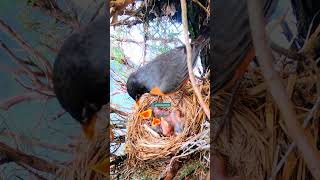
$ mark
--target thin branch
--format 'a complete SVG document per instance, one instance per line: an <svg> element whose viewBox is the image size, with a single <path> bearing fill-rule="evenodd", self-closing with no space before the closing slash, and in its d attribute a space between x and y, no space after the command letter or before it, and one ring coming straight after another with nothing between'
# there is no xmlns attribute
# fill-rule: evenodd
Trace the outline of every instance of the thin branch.
<svg viewBox="0 0 320 180"><path fill-rule="evenodd" d="M128 116L128 113L124 112L112 107L110 107L110 113L115 113L122 116Z"/></svg>
<svg viewBox="0 0 320 180"><path fill-rule="evenodd" d="M141 20L135 19L137 20L127 20L121 21L114 23L111 24L111 26L123 26L125 25L129 27L127 28L129 28L138 24L140 24L144 22Z"/></svg>
<svg viewBox="0 0 320 180"><path fill-rule="evenodd" d="M267 45L267 42L262 12L260 1L252 0L247 0L248 5L249 19L253 41L253 42L259 62L260 62L262 71L266 81L269 87L274 100L278 106L288 129L288 133L289 135L297 145L311 173L315 179L320 179L320 155L316 148L308 139L302 128L299 123L291 101L286 93L284 86L281 81L278 73L274 70L271 62L273 62L273 58L271 50Z"/></svg>
<svg viewBox="0 0 320 180"><path fill-rule="evenodd" d="M32 139L22 135L20 135L8 130L5 130L0 132L0 136L3 136L15 139L17 140L17 142L34 146L37 146L46 149L50 149L52 150L61 152L66 153L70 153L72 152L70 148L71 147L65 147L62 145L58 145L50 144L45 142L41 142L40 140L32 138Z"/></svg>
<svg viewBox="0 0 320 180"><path fill-rule="evenodd" d="M29 53L29 54L34 55L39 58L38 59L43 65L46 70L47 71L45 71L48 78L49 79L50 79L52 70L52 66L49 60L43 56L40 52L33 48L17 33L8 25L1 19L0 20L0 30L1 30L9 35L23 48Z"/></svg>
<svg viewBox="0 0 320 180"><path fill-rule="evenodd" d="M39 87L35 86L29 86L22 82L20 79L16 78L15 77L16 82L24 88L32 92L36 92L42 95L44 95L50 98L55 97L55 95L53 91L52 90L48 90L46 87L38 86Z"/></svg>
<svg viewBox="0 0 320 180"><path fill-rule="evenodd" d="M7 47L5 43L3 43L0 39L0 46L8 55L11 59L27 73L28 73L31 78L35 81L39 81L39 79L37 79L37 77L33 74L31 69L24 63L24 60L18 57Z"/></svg>
<svg viewBox="0 0 320 180"><path fill-rule="evenodd" d="M27 73L23 70L22 69L13 67L0 63L0 72L11 73L19 75L21 74L25 74Z"/></svg>
<svg viewBox="0 0 320 180"><path fill-rule="evenodd" d="M200 105L203 109L207 117L210 119L210 111L208 107L206 105L201 95L201 93L199 89L198 89L196 85L196 81L194 76L193 71L191 60L192 57L191 46L189 42L188 27L187 19L187 15L186 0L181 0L182 17L183 29L184 33L185 41L187 52L187 61L189 76L193 89L198 99Z"/></svg>
<svg viewBox="0 0 320 180"><path fill-rule="evenodd" d="M70 16L70 13L64 12L58 5L55 1L47 0L34 0L32 4L31 4L34 9L38 9L44 13L45 14L56 19L57 20L62 22L65 24L69 25L74 28L76 28L80 27L80 24L76 17Z"/></svg>
<svg viewBox="0 0 320 180"><path fill-rule="evenodd" d="M42 96L38 94L33 92L28 92L30 93L23 93L25 94L15 96L7 99L1 102L0 103L0 109L2 109L6 111L10 109L13 106L19 103L32 100L38 99L42 99L46 98L46 96Z"/></svg>
<svg viewBox="0 0 320 180"><path fill-rule="evenodd" d="M269 43L271 48L276 52L289 58L296 60L301 60L305 59L305 56L301 53L295 52L291 50L289 50L280 46L277 44L271 41Z"/></svg>
<svg viewBox="0 0 320 180"><path fill-rule="evenodd" d="M197 0L192 0L192 2L196 3L198 5L206 12L209 17L210 15L210 11L205 7Z"/></svg>
<svg viewBox="0 0 320 180"><path fill-rule="evenodd" d="M57 165L52 164L52 163L40 158L36 157L32 155L25 154L25 153L18 150L14 149L7 145L1 142L0 143L0 152L2 153L8 158L12 161L20 165L26 165L33 168L34 169L44 172L55 174L56 172L59 168Z"/></svg>
<svg viewBox="0 0 320 180"><path fill-rule="evenodd" d="M22 164L19 165L24 168L28 171L28 172L32 174L40 180L47 180L47 179L38 174L33 170L29 167Z"/></svg>
<svg viewBox="0 0 320 180"><path fill-rule="evenodd" d="M104 6L105 4L105 2L101 2L97 9L91 18L89 22L92 22L99 14L99 13Z"/></svg>

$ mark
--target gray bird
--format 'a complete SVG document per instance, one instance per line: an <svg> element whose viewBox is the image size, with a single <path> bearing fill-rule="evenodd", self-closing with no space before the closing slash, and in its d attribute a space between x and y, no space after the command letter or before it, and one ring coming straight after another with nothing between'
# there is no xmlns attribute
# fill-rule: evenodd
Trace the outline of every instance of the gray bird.
<svg viewBox="0 0 320 180"><path fill-rule="evenodd" d="M136 71L131 74L130 75L127 81L127 92L134 100L138 100L142 95L146 93L150 93L156 95L163 95L175 92L181 87L188 77L187 57L186 50L185 46L180 46L158 56L147 64L143 66ZM200 52L203 48L209 41L209 30L204 30L202 35L197 38L192 44L192 65L194 66L196 62L198 56Z"/></svg>
<svg viewBox="0 0 320 180"><path fill-rule="evenodd" d="M59 52L54 64L53 75L53 79L54 91L59 102L64 109L76 120L80 123L86 136L90 139L93 137L95 121L97 117L96 113L100 110L103 105L109 103L109 74L108 76L109 66L108 56L109 48L109 43L107 39L109 28L109 21L105 16L101 16L83 28L70 35L64 42Z"/></svg>

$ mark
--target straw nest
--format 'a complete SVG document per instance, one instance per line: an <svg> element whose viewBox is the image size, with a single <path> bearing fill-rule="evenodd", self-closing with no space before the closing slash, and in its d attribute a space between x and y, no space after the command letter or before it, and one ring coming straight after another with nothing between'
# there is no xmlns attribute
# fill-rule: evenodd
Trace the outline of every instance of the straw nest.
<svg viewBox="0 0 320 180"><path fill-rule="evenodd" d="M146 94L142 97L140 106L135 108L133 113L129 118L127 128L128 126L126 145L126 152L128 155L127 169L132 173L142 169L150 168L151 166L153 175L164 171L165 166L169 164L173 156L186 154L194 149L190 148L190 144L198 144L199 149L200 147L209 149L209 126L207 121L207 126L204 126L206 117L202 109L198 103L196 95L194 94L190 81L187 85L177 92L173 94L162 97L153 96L149 94ZM170 110L173 108L178 108L181 112L185 119L183 132L169 137L165 137L159 136L153 132L150 132L150 129L145 127L146 120L144 120L138 116L139 113L149 108L153 102L170 102L171 106L166 109ZM206 103L209 104L209 90L210 86L209 82L206 78L204 81L198 81L197 85L200 89L203 97Z"/></svg>
<svg viewBox="0 0 320 180"><path fill-rule="evenodd" d="M277 177L277 179L313 179L300 153L295 148L291 153L287 154L292 141L287 134L287 128L276 105L267 89L267 86L261 73L259 68L251 67L244 77L241 81L241 85L236 94L234 104L231 108L231 115L230 120L232 125L230 131L232 136L228 138L225 127L217 139L213 143L214 149L211 149L225 156L227 161L226 173L230 176L239 176L245 179L268 179L272 177ZM305 130L309 135L310 140L319 144L319 130L317 127L319 123L319 113L316 113L318 108L315 108L320 101L317 97L316 91L320 92L317 88L316 84L320 82L314 74L314 66L306 65L302 68L303 72L296 74L298 62L291 59L281 57L275 54L276 58L275 66L282 78L288 94L295 106L295 110L302 125L309 117L311 121ZM213 121L211 125L215 133L222 122L223 116L231 97L230 90L221 91L212 98L211 103L213 107L213 113L211 117ZM282 166L278 166L281 161L284 162Z"/></svg>

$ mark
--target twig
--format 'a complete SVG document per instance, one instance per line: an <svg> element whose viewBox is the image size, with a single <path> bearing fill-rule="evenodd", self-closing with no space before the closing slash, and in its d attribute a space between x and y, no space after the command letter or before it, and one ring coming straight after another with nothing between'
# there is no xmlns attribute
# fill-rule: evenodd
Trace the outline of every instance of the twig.
<svg viewBox="0 0 320 180"><path fill-rule="evenodd" d="M18 57L7 47L5 43L3 43L0 39L0 47L7 53L10 58L28 74L29 74L29 75L33 81L38 82L40 81L34 74L30 68L24 63L24 60Z"/></svg>
<svg viewBox="0 0 320 180"><path fill-rule="evenodd" d="M112 107L110 107L110 113L115 113L122 116L126 116L125 117L129 115L125 112L124 112Z"/></svg>
<svg viewBox="0 0 320 180"><path fill-rule="evenodd" d="M295 60L301 60L305 59L305 56L301 53L292 51L282 47L275 43L271 41L269 43L271 48L278 53L285 56Z"/></svg>
<svg viewBox="0 0 320 180"><path fill-rule="evenodd" d="M0 30L1 30L6 33L13 37L14 40L23 48L30 54L37 56L39 60L43 65L46 70L46 74L49 81L50 79L52 70L52 66L49 60L43 56L40 52L33 48L17 33L8 25L2 20L0 18Z"/></svg>
<svg viewBox="0 0 320 180"><path fill-rule="evenodd" d="M210 119L210 111L208 107L206 105L204 101L198 88L197 89L195 78L193 72L191 60L192 56L191 47L189 40L188 32L187 15L186 0L181 0L182 17L183 29L185 39L185 43L187 51L187 61L189 76L193 89L198 99L200 105L203 109L207 117Z"/></svg>
<svg viewBox="0 0 320 180"><path fill-rule="evenodd" d="M105 4L105 2L101 2L97 9L91 18L89 22L92 22L99 14L99 13L104 6Z"/></svg>
<svg viewBox="0 0 320 180"><path fill-rule="evenodd" d="M210 11L205 7L197 0L193 0L191 1L197 4L206 12L209 17L210 15Z"/></svg>
<svg viewBox="0 0 320 180"><path fill-rule="evenodd" d="M51 119L50 121L54 121L60 118L68 112L63 109L61 110L54 115Z"/></svg>
<svg viewBox="0 0 320 180"><path fill-rule="evenodd" d="M0 109L6 110L6 111L10 109L13 106L19 103L26 101L37 99L42 99L47 97L43 96L42 96L38 94L33 92L28 92L30 93L25 93L21 95L15 96L7 99L1 102L0 103Z"/></svg>
<svg viewBox="0 0 320 180"><path fill-rule="evenodd" d="M279 76L272 66L273 58L272 53L270 49L267 45L266 35L261 6L260 1L252 0L247 0L248 4L249 20L253 39L253 43L255 47L258 59L261 65L261 68L266 81L267 82L274 100L277 104L288 128L288 133L289 135L297 145L311 173L315 179L320 179L320 155L315 146L310 142L309 142L307 137L304 133L297 119L296 113L293 109L293 106L286 93L284 86L281 81Z"/></svg>
<svg viewBox="0 0 320 180"><path fill-rule="evenodd" d="M78 28L80 25L76 17L71 16L69 13L62 11L62 10L55 1L48 0L50 1L42 0L34 0L32 4L31 4L33 8L38 9L44 13L45 14L54 18L59 21L63 22L65 24L69 25L74 28Z"/></svg>
<svg viewBox="0 0 320 180"><path fill-rule="evenodd" d="M59 168L59 167L45 160L31 155L25 154L25 153L18 150L12 148L5 144L1 142L0 143L0 152L3 153L3 154L14 162L20 165L26 165L40 171L50 173L54 175Z"/></svg>
<svg viewBox="0 0 320 180"><path fill-rule="evenodd" d="M13 132L8 130L5 130L0 132L0 136L7 137L11 138L16 139L19 144L21 143L36 146L38 146L45 149L50 149L56 151L67 153L71 153L72 152L70 148L65 146L60 145L56 145L44 142L41 142L40 140L32 138L29 138L25 136L17 134Z"/></svg>
<svg viewBox="0 0 320 180"><path fill-rule="evenodd" d="M19 165L24 168L28 171L28 172L32 174L36 177L37 177L38 180L47 180L47 179L38 174L33 170L29 167L25 165L21 164Z"/></svg>

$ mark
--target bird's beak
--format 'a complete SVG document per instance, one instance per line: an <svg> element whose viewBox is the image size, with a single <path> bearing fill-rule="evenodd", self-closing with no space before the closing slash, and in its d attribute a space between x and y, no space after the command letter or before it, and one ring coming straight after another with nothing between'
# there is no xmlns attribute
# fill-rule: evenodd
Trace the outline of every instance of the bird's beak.
<svg viewBox="0 0 320 180"><path fill-rule="evenodd" d="M161 96L165 96L165 94L163 93L159 87L154 87L154 89L153 87L149 93L153 95Z"/></svg>
<svg viewBox="0 0 320 180"><path fill-rule="evenodd" d="M93 116L84 123L82 125L82 129L86 138L91 141L95 135L95 126L97 118L97 114L95 113Z"/></svg>
<svg viewBox="0 0 320 180"><path fill-rule="evenodd" d="M138 108L140 105L140 99L137 99L135 104Z"/></svg>

